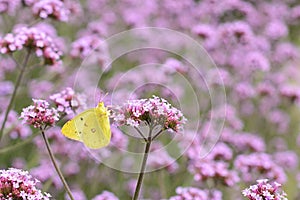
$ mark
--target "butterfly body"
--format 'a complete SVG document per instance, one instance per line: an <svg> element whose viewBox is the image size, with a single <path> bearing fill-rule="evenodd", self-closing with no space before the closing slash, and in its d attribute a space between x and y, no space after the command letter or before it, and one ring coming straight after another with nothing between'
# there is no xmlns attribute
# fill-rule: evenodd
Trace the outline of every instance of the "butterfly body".
<svg viewBox="0 0 300 200"><path fill-rule="evenodd" d="M110 125L108 116L108 112L102 101L100 102L96 108L92 108L85 111L79 114L72 119L65 123L61 130L63 134L67 137L71 139L83 142L87 147L94 149L100 148L108 145L110 141L111 135Z"/></svg>

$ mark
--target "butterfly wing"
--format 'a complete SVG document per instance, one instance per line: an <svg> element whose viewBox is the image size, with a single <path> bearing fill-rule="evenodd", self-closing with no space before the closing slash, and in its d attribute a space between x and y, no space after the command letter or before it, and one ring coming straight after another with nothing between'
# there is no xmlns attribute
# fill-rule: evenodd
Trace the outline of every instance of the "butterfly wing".
<svg viewBox="0 0 300 200"><path fill-rule="evenodd" d="M94 149L100 148L108 145L110 141L111 135L109 120L107 111L102 102L95 108L94 108L93 112L90 112L86 117L83 129L82 140L87 147Z"/></svg>
<svg viewBox="0 0 300 200"><path fill-rule="evenodd" d="M87 110L79 114L65 124L62 129L62 132L66 137L83 142L87 147L94 149L100 148L108 145L110 141L111 135L110 125L108 116L108 112L104 105L101 101L98 106L95 108Z"/></svg>
<svg viewBox="0 0 300 200"><path fill-rule="evenodd" d="M61 131L65 137L66 136L68 138L79 141L82 141L81 135L82 135L84 124L85 121L87 116L94 112L94 109L89 109L79 114L72 119L65 123Z"/></svg>

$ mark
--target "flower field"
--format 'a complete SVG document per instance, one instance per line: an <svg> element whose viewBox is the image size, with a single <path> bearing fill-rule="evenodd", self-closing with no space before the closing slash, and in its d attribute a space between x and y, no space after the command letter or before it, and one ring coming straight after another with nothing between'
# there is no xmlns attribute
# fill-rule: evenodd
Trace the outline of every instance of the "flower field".
<svg viewBox="0 0 300 200"><path fill-rule="evenodd" d="M256 0L226 0L222 1L208 0L153 0L149 1L131 0L113 1L103 0L0 0L0 200L46 200L50 199L83 200L153 199L190 200L300 200L299 148L300 144L300 28L300 2L296 0Z"/></svg>

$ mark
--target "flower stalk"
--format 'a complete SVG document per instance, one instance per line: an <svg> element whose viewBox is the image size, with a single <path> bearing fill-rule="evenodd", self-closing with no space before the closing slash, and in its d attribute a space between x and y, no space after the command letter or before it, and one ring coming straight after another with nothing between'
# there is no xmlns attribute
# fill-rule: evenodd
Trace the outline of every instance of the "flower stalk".
<svg viewBox="0 0 300 200"><path fill-rule="evenodd" d="M115 124L119 126L125 125L135 128L138 133L145 142L146 144L139 174L138 179L133 198L133 200L137 200L141 189L146 167L148 157L152 141L158 138L165 130L169 130L173 132L178 132L182 130L183 126L186 122L186 119L181 111L174 107L168 102L164 99L156 96L151 97L153 98L145 99L133 100L129 100L121 106L117 106L111 109L111 117ZM145 136L138 127L141 125L146 125L149 127L149 131L148 136ZM160 131L156 132L152 137L153 130L158 129L159 126Z"/></svg>
<svg viewBox="0 0 300 200"><path fill-rule="evenodd" d="M146 139L146 144L143 157L142 163L139 175L138 180L135 191L134 195L133 200L137 200L138 199L142 184L145 172L146 165L148 157L150 150L152 139L151 134L152 136L152 126L150 126L149 130L149 134L147 140Z"/></svg>
<svg viewBox="0 0 300 200"><path fill-rule="evenodd" d="M8 116L9 113L12 108L17 92L18 89L22 80L23 76L29 60L31 54L31 50L29 49L22 65L22 67L20 73L18 77L14 88L13 93L9 102L9 104L6 110L3 121L1 126L0 133L0 141L1 141L3 134L3 133Z"/></svg>
<svg viewBox="0 0 300 200"><path fill-rule="evenodd" d="M47 149L48 152L52 162L58 175L62 182L66 191L68 194L71 200L74 200L74 198L68 185L65 179L56 162L54 155L52 151L48 140L45 134L44 129L41 129L41 131L44 141L46 145Z"/></svg>

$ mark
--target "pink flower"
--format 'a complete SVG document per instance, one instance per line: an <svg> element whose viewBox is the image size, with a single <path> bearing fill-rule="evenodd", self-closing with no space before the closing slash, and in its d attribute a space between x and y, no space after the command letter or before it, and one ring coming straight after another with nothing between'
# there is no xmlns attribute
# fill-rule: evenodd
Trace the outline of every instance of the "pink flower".
<svg viewBox="0 0 300 200"><path fill-rule="evenodd" d="M240 172L242 180L245 182L249 182L253 180L255 177L259 177L263 176L276 181L281 182L285 182L287 178L285 173L282 167L275 163L274 160L271 155L264 153L252 153L248 155L238 155L234 162L235 169Z"/></svg>
<svg viewBox="0 0 300 200"><path fill-rule="evenodd" d="M11 168L7 170L0 170L0 198L1 200L12 199L26 199L45 200L49 200L51 196L51 195L47 193L43 193L38 188L37 190L36 185L39 181L38 180L33 178L27 171L20 170L20 169Z"/></svg>
<svg viewBox="0 0 300 200"><path fill-rule="evenodd" d="M7 54L15 52L24 49L22 48L27 48L32 49L35 53L37 57L43 57L45 61L45 64L51 65L60 64L60 57L62 53L56 46L52 38L48 36L45 32L43 32L38 29L33 27L33 28L22 27L14 29L14 33L10 33L0 39L0 54Z"/></svg>
<svg viewBox="0 0 300 200"><path fill-rule="evenodd" d="M182 128L183 124L185 124L186 120L181 111L174 107L164 99L160 98L154 95L151 99L128 100L128 102L112 111L112 117L116 124L121 125L126 125L130 126L137 127L142 123L148 124L152 124L154 128L154 126L161 126L163 130L168 129L177 132Z"/></svg>
<svg viewBox="0 0 300 200"><path fill-rule="evenodd" d="M194 176L194 180L197 181L202 182L207 180L210 179L217 181L227 186L232 186L239 182L239 178L237 172L229 169L229 164L225 162L221 161L216 161L208 159L196 159L198 160L193 160L189 165L189 170Z"/></svg>
<svg viewBox="0 0 300 200"><path fill-rule="evenodd" d="M201 200L209 200L207 199L214 200L222 200L222 194L220 191L216 190L208 191L210 190L203 190L193 187L177 187L176 190L177 195L170 198L170 200L190 200L194 199Z"/></svg>
<svg viewBox="0 0 300 200"><path fill-rule="evenodd" d="M92 200L120 200L112 193L107 191L103 191L102 193L94 197Z"/></svg>
<svg viewBox="0 0 300 200"><path fill-rule="evenodd" d="M12 16L14 15L17 10L21 5L21 1L19 0L12 0L14 1L8 0L0 0L0 13L3 14L1 13L6 13Z"/></svg>
<svg viewBox="0 0 300 200"><path fill-rule="evenodd" d="M77 58L84 59L88 57L90 61L90 59L97 62L102 66L100 67L107 67L107 62L109 57L107 44L106 44L102 38L94 34L87 34L89 35L82 36L72 43L70 55L75 58Z"/></svg>
<svg viewBox="0 0 300 200"><path fill-rule="evenodd" d="M257 184L255 185L253 185L246 189L242 191L242 194L250 200L260 200L264 199L269 200L287 200L287 196L285 192L281 191L283 192L278 191L278 190L281 186L282 185L276 182L270 183L269 184L268 179L263 179L261 180L257 180Z"/></svg>
<svg viewBox="0 0 300 200"><path fill-rule="evenodd" d="M50 96L50 99L54 102L57 107L57 111L60 112L64 113L68 115L70 114L74 114L74 110L78 109L79 108L84 108L85 106L85 100L83 96L79 94L76 94L74 90L72 88L68 87L67 88L63 90L59 93L54 94Z"/></svg>
<svg viewBox="0 0 300 200"><path fill-rule="evenodd" d="M49 104L47 101L38 99L33 99L34 104L29 106L25 108L24 107L20 117L22 120L23 118L23 123L32 125L36 128L40 128L48 126L52 126L56 123L55 122L59 120L59 115L56 109L54 108L49 108Z"/></svg>
<svg viewBox="0 0 300 200"><path fill-rule="evenodd" d="M68 17L70 12L66 7L63 1L59 0L38 0L40 1L36 1L32 6L32 10L34 14L34 15L38 16L43 19L49 18L50 17L60 21L68 21Z"/></svg>

